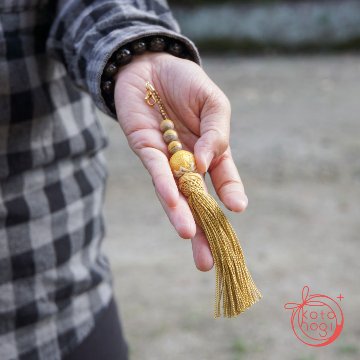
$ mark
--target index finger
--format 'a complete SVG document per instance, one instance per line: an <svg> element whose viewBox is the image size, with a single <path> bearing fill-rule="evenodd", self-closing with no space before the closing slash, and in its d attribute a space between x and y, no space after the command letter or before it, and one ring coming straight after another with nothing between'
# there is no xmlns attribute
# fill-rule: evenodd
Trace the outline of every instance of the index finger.
<svg viewBox="0 0 360 360"><path fill-rule="evenodd" d="M146 147L138 150L138 154L142 162L148 171L152 179L157 192L161 197L169 208L174 207L178 204L179 196L179 192L174 178L169 165L168 160L165 154L161 151L157 149L150 147Z"/></svg>

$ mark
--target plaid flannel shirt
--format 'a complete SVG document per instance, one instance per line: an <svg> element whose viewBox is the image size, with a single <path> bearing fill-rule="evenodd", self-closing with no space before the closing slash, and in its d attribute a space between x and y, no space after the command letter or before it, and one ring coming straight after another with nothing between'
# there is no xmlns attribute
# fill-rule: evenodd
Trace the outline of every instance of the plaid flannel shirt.
<svg viewBox="0 0 360 360"><path fill-rule="evenodd" d="M195 61L199 63L199 56L192 42L180 35L178 26L163 0L0 0L0 360L60 360L83 340L93 328L96 320L108 304L112 295L112 281L107 259L99 249L104 233L102 206L107 173L103 152L107 139L94 111L94 104L104 112L115 118L104 102L100 90L100 80L105 64L115 50L130 41L148 35L157 34L176 38L185 45Z"/></svg>

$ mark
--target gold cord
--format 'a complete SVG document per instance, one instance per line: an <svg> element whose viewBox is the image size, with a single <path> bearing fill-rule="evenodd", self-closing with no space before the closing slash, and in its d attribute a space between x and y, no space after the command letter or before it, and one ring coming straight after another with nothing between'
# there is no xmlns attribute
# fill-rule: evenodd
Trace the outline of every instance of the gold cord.
<svg viewBox="0 0 360 360"><path fill-rule="evenodd" d="M146 82L146 89L147 91L145 99L148 105L153 106L158 103L159 110L161 115L163 119L168 119L168 116L165 110L165 108L159 95L155 89L151 84L150 82Z"/></svg>

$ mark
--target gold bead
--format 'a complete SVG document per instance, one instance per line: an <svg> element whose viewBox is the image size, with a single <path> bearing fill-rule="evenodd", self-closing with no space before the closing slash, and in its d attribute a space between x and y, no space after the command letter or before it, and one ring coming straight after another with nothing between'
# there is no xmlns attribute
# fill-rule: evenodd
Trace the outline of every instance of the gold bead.
<svg viewBox="0 0 360 360"><path fill-rule="evenodd" d="M170 166L173 173L176 178L178 178L182 176L185 172L195 172L196 170L196 166L195 159L194 155L190 152L185 150L179 150L172 155L169 161Z"/></svg>
<svg viewBox="0 0 360 360"><path fill-rule="evenodd" d="M176 131L171 129L167 130L166 130L163 135L164 141L168 144L173 141L177 141L178 139L178 135Z"/></svg>
<svg viewBox="0 0 360 360"><path fill-rule="evenodd" d="M169 154L173 154L181 150L182 150L182 144L178 141L173 141L171 142L170 142L168 146L168 151L171 153Z"/></svg>
<svg viewBox="0 0 360 360"><path fill-rule="evenodd" d="M163 133L168 130L173 129L174 129L174 124L172 120L168 119L164 119L160 124L160 129L162 133L163 131Z"/></svg>

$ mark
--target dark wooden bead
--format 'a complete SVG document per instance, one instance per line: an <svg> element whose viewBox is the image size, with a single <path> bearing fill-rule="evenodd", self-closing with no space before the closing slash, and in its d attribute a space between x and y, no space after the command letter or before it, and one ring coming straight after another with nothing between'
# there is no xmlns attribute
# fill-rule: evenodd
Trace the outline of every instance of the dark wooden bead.
<svg viewBox="0 0 360 360"><path fill-rule="evenodd" d="M103 91L107 94L112 94L112 93L114 89L114 85L112 81L108 80L109 81L104 81L101 86Z"/></svg>
<svg viewBox="0 0 360 360"><path fill-rule="evenodd" d="M138 55L144 53L146 50L146 43L144 41L140 40L133 42L131 48L134 53L134 54Z"/></svg>
<svg viewBox="0 0 360 360"><path fill-rule="evenodd" d="M111 63L106 66L108 67L106 67L104 72L106 76L110 78L114 76L117 73L118 69L118 68L115 63Z"/></svg>
<svg viewBox="0 0 360 360"><path fill-rule="evenodd" d="M178 57L182 55L183 49L182 45L180 43L176 42L173 42L169 44L167 51L171 54Z"/></svg>
<svg viewBox="0 0 360 360"><path fill-rule="evenodd" d="M159 52L164 51L164 50L166 46L166 42L164 38L160 37L155 37L151 39L149 43L149 49L154 52Z"/></svg>
<svg viewBox="0 0 360 360"><path fill-rule="evenodd" d="M116 113L115 101L114 103L114 101L110 101L109 103L109 107L112 112Z"/></svg>
<svg viewBox="0 0 360 360"><path fill-rule="evenodd" d="M116 53L115 60L117 65L122 66L127 64L131 62L132 58L132 54L130 50L126 48L122 48L116 51Z"/></svg>

